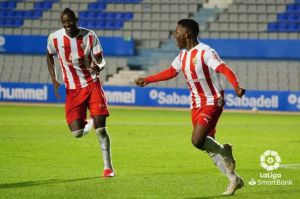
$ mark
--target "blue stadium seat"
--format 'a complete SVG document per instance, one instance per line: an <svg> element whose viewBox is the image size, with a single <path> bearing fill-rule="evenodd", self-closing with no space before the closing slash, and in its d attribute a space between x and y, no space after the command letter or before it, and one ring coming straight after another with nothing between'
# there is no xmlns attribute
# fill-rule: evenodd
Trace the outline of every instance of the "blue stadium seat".
<svg viewBox="0 0 300 199"><path fill-rule="evenodd" d="M10 18L14 18L16 14L16 12L12 10L7 10L6 15L6 17Z"/></svg>
<svg viewBox="0 0 300 199"><path fill-rule="evenodd" d="M87 13L87 18L89 19L93 19L97 17L97 12L91 12L93 11Z"/></svg>
<svg viewBox="0 0 300 199"><path fill-rule="evenodd" d="M17 4L17 2L15 1L3 1L5 2L0 2L0 9L15 9Z"/></svg>
<svg viewBox="0 0 300 199"><path fill-rule="evenodd" d="M89 3L88 6L88 10L101 10L101 11L106 9L106 4L104 3Z"/></svg>
<svg viewBox="0 0 300 199"><path fill-rule="evenodd" d="M14 21L14 25L15 27L19 27L23 25L23 19L15 19Z"/></svg>
<svg viewBox="0 0 300 199"><path fill-rule="evenodd" d="M86 27L87 25L87 21L85 20L80 20L79 18L79 26L82 27Z"/></svg>
<svg viewBox="0 0 300 199"><path fill-rule="evenodd" d="M116 14L116 13L111 12L107 12L106 15L106 19L109 20L115 20L117 15Z"/></svg>
<svg viewBox="0 0 300 199"><path fill-rule="evenodd" d="M95 21L90 20L88 21L87 22L86 27L92 29L93 29L97 26L96 25Z"/></svg>
<svg viewBox="0 0 300 199"><path fill-rule="evenodd" d="M6 19L0 18L0 27L4 27L6 22Z"/></svg>
<svg viewBox="0 0 300 199"><path fill-rule="evenodd" d="M124 13L123 14L123 18L126 20L132 20L134 15L132 12L126 12Z"/></svg>
<svg viewBox="0 0 300 199"><path fill-rule="evenodd" d="M47 10L52 8L52 2L48 1L40 1L42 2L38 2L34 3L34 9L41 10Z"/></svg>
<svg viewBox="0 0 300 199"><path fill-rule="evenodd" d="M88 18L88 12L82 11L80 12L79 13L79 19L84 19Z"/></svg>
<svg viewBox="0 0 300 199"><path fill-rule="evenodd" d="M278 24L278 31L283 32L288 32L289 28L288 30L288 23L284 23L280 22Z"/></svg>
<svg viewBox="0 0 300 199"><path fill-rule="evenodd" d="M271 32L277 32L278 30L278 26L277 22L272 22L268 24L268 31Z"/></svg>
<svg viewBox="0 0 300 199"><path fill-rule="evenodd" d="M288 14L286 13L280 13L278 14L277 15L277 21L287 21L288 19Z"/></svg>
<svg viewBox="0 0 300 199"><path fill-rule="evenodd" d="M26 10L28 11L24 11L24 18L32 19L36 19L42 17L42 11L40 10Z"/></svg>
<svg viewBox="0 0 300 199"><path fill-rule="evenodd" d="M14 15L18 18L23 18L24 16L24 11L19 10L15 12L17 13Z"/></svg>
<svg viewBox="0 0 300 199"><path fill-rule="evenodd" d="M293 22L299 21L299 15L295 13L289 13L288 16L288 21Z"/></svg>
<svg viewBox="0 0 300 199"><path fill-rule="evenodd" d="M95 24L95 28L98 29L105 29L106 25L104 21L97 21Z"/></svg>
<svg viewBox="0 0 300 199"><path fill-rule="evenodd" d="M97 12L97 19L101 20L105 20L107 18L107 14L103 12L99 12L98 14Z"/></svg>
<svg viewBox="0 0 300 199"><path fill-rule="evenodd" d="M106 23L106 27L104 28L114 30L121 29L123 26L123 22L119 21L107 21Z"/></svg>
<svg viewBox="0 0 300 199"><path fill-rule="evenodd" d="M283 13L278 13L277 16L277 22L274 22L268 23L268 31L273 32L300 32L300 26L299 28L300 22L300 0L294 0L295 3L289 4L286 7L286 11Z"/></svg>
<svg viewBox="0 0 300 199"><path fill-rule="evenodd" d="M6 10L0 10L0 18L3 18L7 16L7 14Z"/></svg>
<svg viewBox="0 0 300 199"><path fill-rule="evenodd" d="M297 23L289 23L288 26L288 31L291 32L298 32L299 30L299 24Z"/></svg>
<svg viewBox="0 0 300 199"><path fill-rule="evenodd" d="M290 12L300 12L300 4L289 4L288 6L287 4L286 10Z"/></svg>
<svg viewBox="0 0 300 199"><path fill-rule="evenodd" d="M23 20L21 19L11 19L13 18L3 19L4 18L0 19L0 27L19 27L23 25Z"/></svg>
<svg viewBox="0 0 300 199"><path fill-rule="evenodd" d="M123 24L124 25L122 21L116 21L115 24L115 29L119 29L123 28Z"/></svg>

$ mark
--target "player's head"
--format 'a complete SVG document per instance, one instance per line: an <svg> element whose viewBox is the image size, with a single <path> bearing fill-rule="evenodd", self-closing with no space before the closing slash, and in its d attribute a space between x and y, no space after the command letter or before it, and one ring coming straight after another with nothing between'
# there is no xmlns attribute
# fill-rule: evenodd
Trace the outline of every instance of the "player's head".
<svg viewBox="0 0 300 199"><path fill-rule="evenodd" d="M62 26L63 26L65 30L68 35L73 37L74 36L78 33L78 19L77 14L73 10L69 8L65 8L61 14L61 20Z"/></svg>
<svg viewBox="0 0 300 199"><path fill-rule="evenodd" d="M177 24L178 24L174 33L174 36L176 40L177 44L177 45L180 49L186 47L187 41L188 39L195 40L197 39L199 32L199 27L198 23L194 20L190 19L183 19L179 20Z"/></svg>

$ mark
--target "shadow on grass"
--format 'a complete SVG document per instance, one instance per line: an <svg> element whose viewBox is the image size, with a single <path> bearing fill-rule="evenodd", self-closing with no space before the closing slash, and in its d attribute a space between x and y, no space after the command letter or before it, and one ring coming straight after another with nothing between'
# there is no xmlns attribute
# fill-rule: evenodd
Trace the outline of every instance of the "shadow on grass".
<svg viewBox="0 0 300 199"><path fill-rule="evenodd" d="M258 191L252 191L247 193L243 192L235 194L236 195L228 196L219 195L211 196L201 196L197 197L185 198L183 199L205 199L224 198L249 198L249 196L251 196L250 198L274 198L290 198L292 194L293 195L296 195L296 199L300 191L298 190L273 190L273 189L269 191L264 190Z"/></svg>
<svg viewBox="0 0 300 199"><path fill-rule="evenodd" d="M84 178L70 179L66 180L60 179L52 179L48 180L34 181L27 181L23 182L9 183L0 184L0 189L20 188L24 187L37 186L48 184L54 184L68 182L72 182L88 180L95 179L99 178L99 176L94 176L96 177L88 177Z"/></svg>
<svg viewBox="0 0 300 199"><path fill-rule="evenodd" d="M187 198L184 199L210 199L217 198L224 197L226 196L218 195L217 196L213 196L201 197Z"/></svg>

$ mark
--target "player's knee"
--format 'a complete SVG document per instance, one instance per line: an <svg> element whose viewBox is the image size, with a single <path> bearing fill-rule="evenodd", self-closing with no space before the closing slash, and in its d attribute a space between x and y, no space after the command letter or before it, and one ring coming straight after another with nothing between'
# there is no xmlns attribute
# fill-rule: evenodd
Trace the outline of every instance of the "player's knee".
<svg viewBox="0 0 300 199"><path fill-rule="evenodd" d="M191 140L194 147L196 147L196 148L204 151L205 150L204 147L204 141L203 140L192 137L192 140Z"/></svg>
<svg viewBox="0 0 300 199"><path fill-rule="evenodd" d="M108 127L102 127L95 129L97 135L98 134L100 136L105 136L107 134L107 130L105 129Z"/></svg>
<svg viewBox="0 0 300 199"><path fill-rule="evenodd" d="M79 138L83 136L84 130L85 129L78 129L80 130L72 131L72 133L75 138Z"/></svg>

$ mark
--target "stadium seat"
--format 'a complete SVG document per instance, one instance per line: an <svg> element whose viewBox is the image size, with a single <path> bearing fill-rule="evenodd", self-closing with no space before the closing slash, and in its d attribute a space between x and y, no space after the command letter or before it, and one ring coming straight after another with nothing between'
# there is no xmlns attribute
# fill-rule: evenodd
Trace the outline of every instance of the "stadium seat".
<svg viewBox="0 0 300 199"><path fill-rule="evenodd" d="M288 19L288 14L286 13L280 13L278 14L277 15L277 21L287 21Z"/></svg>
<svg viewBox="0 0 300 199"><path fill-rule="evenodd" d="M297 23L289 23L288 26L288 31L293 32L298 32L299 30L299 24Z"/></svg>
<svg viewBox="0 0 300 199"><path fill-rule="evenodd" d="M9 9L15 9L16 8L17 2L15 1L3 1L5 2L0 2L0 9L6 9L4 10Z"/></svg>
<svg viewBox="0 0 300 199"><path fill-rule="evenodd" d="M117 15L117 14L112 12L108 12L106 15L106 19L109 20L115 20Z"/></svg>
<svg viewBox="0 0 300 199"><path fill-rule="evenodd" d="M87 21L85 20L79 20L79 26L83 27L87 27Z"/></svg>
<svg viewBox="0 0 300 199"><path fill-rule="evenodd" d="M92 12L93 11L87 13L87 18L89 19L93 19L97 17L97 12L96 11Z"/></svg>
<svg viewBox="0 0 300 199"><path fill-rule="evenodd" d="M288 30L288 24L283 22L278 22L278 31L283 32L287 32Z"/></svg>
<svg viewBox="0 0 300 199"><path fill-rule="evenodd" d="M88 18L88 12L82 11L83 12L79 12L79 19L84 19Z"/></svg>
<svg viewBox="0 0 300 199"><path fill-rule="evenodd" d="M271 32L277 32L278 30L278 26L277 22L271 22L273 23L269 23L268 26L268 31Z"/></svg>
<svg viewBox="0 0 300 199"><path fill-rule="evenodd" d="M15 17L19 18L23 18L24 16L24 11L19 10L21 11L16 11L15 16Z"/></svg>
<svg viewBox="0 0 300 199"><path fill-rule="evenodd" d="M293 12L299 12L300 10L300 4L289 4L290 5L287 5L286 9L288 10L286 11Z"/></svg>
<svg viewBox="0 0 300 199"><path fill-rule="evenodd" d="M105 29L106 27L106 25L104 21L97 21L95 24L95 29Z"/></svg>
<svg viewBox="0 0 300 199"><path fill-rule="evenodd" d="M48 1L42 1L40 2L36 2L34 5L34 9L39 10L47 10L52 8L52 2Z"/></svg>
<svg viewBox="0 0 300 199"><path fill-rule="evenodd" d="M106 4L104 3L89 3L88 6L88 10L93 10L102 11L106 9Z"/></svg>
<svg viewBox="0 0 300 199"><path fill-rule="evenodd" d="M101 12L97 14L97 19L104 20L107 18L107 14L103 12Z"/></svg>
<svg viewBox="0 0 300 199"><path fill-rule="evenodd" d="M122 14L123 15L123 19L128 20L132 20L134 16L134 14L130 12L127 12Z"/></svg>

